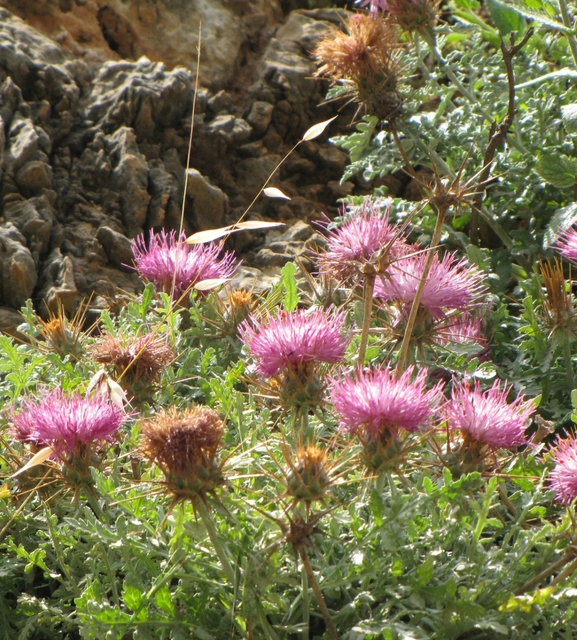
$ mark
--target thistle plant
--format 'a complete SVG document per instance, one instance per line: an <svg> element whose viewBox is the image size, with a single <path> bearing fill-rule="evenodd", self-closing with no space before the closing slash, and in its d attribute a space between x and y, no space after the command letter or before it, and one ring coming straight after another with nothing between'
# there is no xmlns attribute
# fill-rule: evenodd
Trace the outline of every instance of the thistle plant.
<svg viewBox="0 0 577 640"><path fill-rule="evenodd" d="M231 277L239 265L232 252L225 252L222 256L222 246L215 243L190 245L186 243L186 236L182 235L177 238L176 232L167 233L163 230L158 234L151 232L148 241L144 235L138 236L133 242L133 251L136 268L140 276L146 281L152 282L158 290L168 294L175 300L179 300L197 284L209 280L225 281Z"/></svg>

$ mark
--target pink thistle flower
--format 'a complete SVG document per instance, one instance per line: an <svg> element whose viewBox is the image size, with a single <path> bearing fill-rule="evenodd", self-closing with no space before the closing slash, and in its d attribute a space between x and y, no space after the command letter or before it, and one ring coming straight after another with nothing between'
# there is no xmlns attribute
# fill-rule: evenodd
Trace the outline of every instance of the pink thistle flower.
<svg viewBox="0 0 577 640"><path fill-rule="evenodd" d="M397 376L388 368L369 371L358 370L353 377L346 377L341 380L332 379L331 398L334 408L341 416L340 424L343 429L356 433L360 430L365 430L374 440L385 431L395 436L400 428L411 433L429 425L440 394L440 384L427 391L426 386L427 370L421 368L413 381L414 367L409 367L401 376Z"/></svg>
<svg viewBox="0 0 577 640"><path fill-rule="evenodd" d="M378 199L374 201L365 200L356 213L347 215L344 223L335 230L329 232L327 251L318 256L319 272L331 275L339 279L346 280L358 273L363 264L370 261L376 253L390 244L391 255L396 255L400 242L394 242L398 232L395 227L389 223L389 217L390 201L386 201L384 213L381 209L383 201Z"/></svg>
<svg viewBox="0 0 577 640"><path fill-rule="evenodd" d="M111 441L126 419L126 414L117 406L112 404L103 393L86 397L78 393L67 394L58 388L48 392L42 392L38 399L29 396L24 399L20 410L12 412L12 433L16 440L52 447L58 452L64 450L67 454L83 444L89 444L94 442Z"/></svg>
<svg viewBox="0 0 577 640"><path fill-rule="evenodd" d="M553 248L557 250L564 258L577 263L577 229L573 227L563 233L559 239L554 243Z"/></svg>
<svg viewBox="0 0 577 640"><path fill-rule="evenodd" d="M217 259L222 249L222 245L213 243L189 245L185 241L186 237L183 233L178 240L174 231L167 234L163 229L159 234L154 234L151 230L148 246L147 246L144 233L134 239L132 248L137 271L143 279L151 282L161 291L173 295L173 299L177 299L197 282L213 279L229 279L233 274L239 265L232 252L226 252L221 260Z"/></svg>
<svg viewBox="0 0 577 640"><path fill-rule="evenodd" d="M441 259L435 254L430 269L421 300L421 306L428 310L433 318L438 319L443 318L444 310L451 309L467 310L477 303L486 290L483 272L467 263L465 259L457 260L454 254L447 254ZM390 301L399 301L408 306L413 302L423 273L427 256L424 252L414 256L408 256L394 263L390 268L387 277L376 279L374 296Z"/></svg>
<svg viewBox="0 0 577 640"><path fill-rule="evenodd" d="M389 9L387 0L357 0L358 7L364 7L369 6L371 14L374 16L378 13L379 10L384 11Z"/></svg>
<svg viewBox="0 0 577 640"><path fill-rule="evenodd" d="M549 485L556 493L556 499L563 504L568 505L577 497L577 439L573 437L564 438L558 437L555 448L550 451L555 462L555 466L549 477Z"/></svg>
<svg viewBox="0 0 577 640"><path fill-rule="evenodd" d="M466 311L454 316L446 316L435 328L434 341L440 345L446 345L452 343L459 343L472 342L484 346L487 341L482 332L482 322L481 317L473 315Z"/></svg>
<svg viewBox="0 0 577 640"><path fill-rule="evenodd" d="M259 374L265 377L270 377L280 373L287 368L295 369L304 364L316 362L335 363L343 359L350 337L342 334L345 317L343 312L327 312L320 308L310 311L299 309L292 313L281 312L276 318L269 315L261 323L251 316L238 327L242 342L247 346L252 357L257 361L256 369Z"/></svg>
<svg viewBox="0 0 577 640"><path fill-rule="evenodd" d="M527 443L525 432L536 409L532 400L525 401L523 396L518 396L511 404L506 401L511 387L504 386L502 390L500 381L496 381L490 389L482 392L478 380L472 391L468 382L462 383L454 381L451 400L446 403L444 410L450 428L460 430L465 440L474 441L493 449L507 449L512 450L519 446Z"/></svg>

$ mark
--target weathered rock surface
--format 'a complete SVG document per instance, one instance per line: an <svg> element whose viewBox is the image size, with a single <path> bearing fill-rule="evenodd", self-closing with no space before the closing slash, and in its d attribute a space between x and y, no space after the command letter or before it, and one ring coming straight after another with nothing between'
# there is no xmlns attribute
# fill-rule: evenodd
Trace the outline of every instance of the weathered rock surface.
<svg viewBox="0 0 577 640"><path fill-rule="evenodd" d="M228 244L245 255L245 266L273 276L286 261L298 257L310 268L309 248L319 239L308 223L323 212L337 213L336 198L368 190L361 182L339 183L348 156L328 142L328 137L349 126L346 118L315 140L302 143L281 165L281 160L311 125L336 115L337 105L320 105L327 85L312 78L316 67L310 54L317 40L344 17L343 10L300 10L283 17L280 0L193 0L186 4L162 0L151 0L145 5L114 0L0 0L27 20L0 8L0 269L0 309L17 309L31 296L39 313L55 310L59 300L70 313L85 297L92 296L94 312L117 303L118 291L136 292L142 285L131 268L131 238L150 229L179 229L184 196L184 228L187 234L236 222L267 180L291 197L291 201L270 199L262 195L251 205L250 216L288 222L286 232L237 233ZM212 17L203 19L202 86L197 90L193 117L196 23L208 12ZM189 161L188 144L193 126L193 142Z"/></svg>

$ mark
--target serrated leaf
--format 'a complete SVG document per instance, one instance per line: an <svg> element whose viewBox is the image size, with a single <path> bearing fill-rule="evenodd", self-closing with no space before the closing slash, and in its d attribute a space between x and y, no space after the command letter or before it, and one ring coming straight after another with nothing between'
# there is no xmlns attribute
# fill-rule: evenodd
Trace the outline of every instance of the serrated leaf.
<svg viewBox="0 0 577 640"><path fill-rule="evenodd" d="M155 594L155 602L159 609L172 616L175 611L175 607L172 601L172 596L169 589L167 585L163 585Z"/></svg>
<svg viewBox="0 0 577 640"><path fill-rule="evenodd" d="M339 116L335 116L327 120L322 122L314 125L307 130L303 136L302 141L309 141L316 138L321 135L329 124Z"/></svg>
<svg viewBox="0 0 577 640"><path fill-rule="evenodd" d="M140 606L143 600L143 595L139 589L133 586L125 584L124 586L123 597L124 602L128 609L132 611L137 610Z"/></svg>
<svg viewBox="0 0 577 640"><path fill-rule="evenodd" d="M54 452L53 448L48 446L42 449L35 454L25 465L16 472L9 477L13 478L16 477L25 471L39 465L44 463Z"/></svg>
<svg viewBox="0 0 577 640"><path fill-rule="evenodd" d="M552 18L547 14L540 11L533 10L517 3L509 4L510 8L529 20L536 21L553 29L565 32L565 33L572 34L572 29L568 28L562 23Z"/></svg>
<svg viewBox="0 0 577 640"><path fill-rule="evenodd" d="M522 15L516 11L509 5L499 0L486 0L486 6L496 27L501 35L506 36L513 32L520 34L525 30L525 21Z"/></svg>
<svg viewBox="0 0 577 640"><path fill-rule="evenodd" d="M295 276L297 272L296 266L292 262L287 262L282 269L282 283L285 293L283 301L283 306L286 311L291 312L295 310L299 301L296 281Z"/></svg>
<svg viewBox="0 0 577 640"><path fill-rule="evenodd" d="M284 199L291 200L291 198L285 194L279 189L274 187L268 187L263 190L263 192L267 197L274 198L279 198Z"/></svg>
<svg viewBox="0 0 577 640"><path fill-rule="evenodd" d="M561 114L563 122L565 129L568 133L577 133L577 102L572 104L561 106Z"/></svg>
<svg viewBox="0 0 577 640"><path fill-rule="evenodd" d="M559 188L568 188L574 185L577 172L577 161L574 159L559 153L548 152L541 155L536 164L535 169L542 178L551 184Z"/></svg>
<svg viewBox="0 0 577 640"><path fill-rule="evenodd" d="M545 249L549 248L552 245L559 239L559 237L577 223L577 203L572 203L565 207L558 209L553 216L545 232L543 243Z"/></svg>

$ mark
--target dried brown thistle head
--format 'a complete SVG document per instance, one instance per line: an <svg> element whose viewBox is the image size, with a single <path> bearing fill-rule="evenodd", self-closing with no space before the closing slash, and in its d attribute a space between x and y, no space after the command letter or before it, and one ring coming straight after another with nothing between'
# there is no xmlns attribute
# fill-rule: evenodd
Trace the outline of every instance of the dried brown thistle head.
<svg viewBox="0 0 577 640"><path fill-rule="evenodd" d="M433 33L433 29L437 22L439 14L439 7L441 0L386 0L386 5L388 14L401 29L408 33L419 32L425 37Z"/></svg>
<svg viewBox="0 0 577 640"><path fill-rule="evenodd" d="M109 366L122 383L133 392L137 392L136 386L148 387L159 382L163 372L175 360L175 355L169 342L165 339L150 333L140 337L128 336L119 337L108 334L99 339L91 348L92 356L95 361Z"/></svg>
<svg viewBox="0 0 577 640"><path fill-rule="evenodd" d="M571 291L573 282L570 273L567 281L563 269L563 262L556 257L554 262L540 262L540 268L545 288L542 306L542 321L550 337L555 337L555 334L566 332L574 337L577 331L577 301Z"/></svg>
<svg viewBox="0 0 577 640"><path fill-rule="evenodd" d="M389 119L397 113L402 105L397 89L400 71L398 53L401 47L396 28L390 21L363 14L354 14L346 23L347 33L336 28L317 45L314 54L320 65L317 75L327 77L335 83L341 81L346 85L349 84L355 100L364 105L368 112L382 119Z"/></svg>
<svg viewBox="0 0 577 640"><path fill-rule="evenodd" d="M140 449L143 457L155 463L165 475L167 488L174 496L176 500L187 499L195 501L198 497L204 501L207 494L213 493L218 486L224 483L222 464L217 461L217 454L224 432L224 425L217 412L207 407L195 406L182 410L172 407L143 423Z"/></svg>

